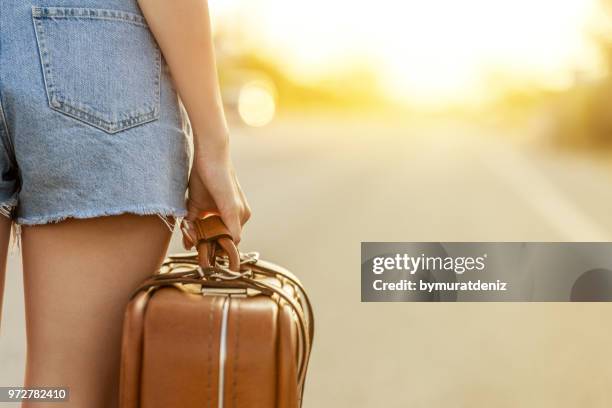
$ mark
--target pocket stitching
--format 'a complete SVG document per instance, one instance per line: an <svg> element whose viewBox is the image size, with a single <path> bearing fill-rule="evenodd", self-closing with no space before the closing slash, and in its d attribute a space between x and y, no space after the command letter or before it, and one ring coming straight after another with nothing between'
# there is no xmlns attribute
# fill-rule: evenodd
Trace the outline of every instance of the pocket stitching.
<svg viewBox="0 0 612 408"><path fill-rule="evenodd" d="M161 79L161 52L155 45L155 64L156 74L154 79L155 89L155 97L153 103L148 103L137 109L120 114L126 118L114 121L103 120L97 110L62 95L60 91L56 89L51 64L51 58L46 44L45 33L42 20L48 18L107 20L132 23L138 26L147 28L143 17L129 12L102 9L80 8L60 8L40 7L32 6L33 21L35 26L35 34L38 45L39 56L43 70L43 75L48 103L50 108L112 134L158 119L160 115ZM73 14L77 12L89 14Z"/></svg>
<svg viewBox="0 0 612 408"><path fill-rule="evenodd" d="M126 21L144 27L148 27L145 18L137 14L124 11L107 9L87 8L53 7L43 7L33 6L32 9L33 18L71 19L82 19Z"/></svg>

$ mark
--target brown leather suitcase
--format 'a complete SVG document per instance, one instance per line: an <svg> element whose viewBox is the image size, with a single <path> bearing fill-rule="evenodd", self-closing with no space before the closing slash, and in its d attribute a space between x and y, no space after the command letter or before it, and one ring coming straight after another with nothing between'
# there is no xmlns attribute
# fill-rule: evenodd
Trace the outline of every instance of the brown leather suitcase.
<svg viewBox="0 0 612 408"><path fill-rule="evenodd" d="M311 306L303 287L295 276L280 266L259 259L256 253L239 254L219 220L209 220L209 228L204 232L210 255L206 268L199 267L196 254L173 255L166 259L160 271L136 290L126 310L124 325L120 386L120 408L209 408L299 408L301 404L314 330ZM225 250L225 255L219 256L219 245Z"/></svg>

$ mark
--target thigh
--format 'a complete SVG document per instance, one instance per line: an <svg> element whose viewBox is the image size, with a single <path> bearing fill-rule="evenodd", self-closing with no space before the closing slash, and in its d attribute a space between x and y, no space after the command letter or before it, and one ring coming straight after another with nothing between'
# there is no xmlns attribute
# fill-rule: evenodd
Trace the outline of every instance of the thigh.
<svg viewBox="0 0 612 408"><path fill-rule="evenodd" d="M10 234L12 222L8 217L2 216L0 214L0 324L2 320L3 299L6 265L7 256L10 239ZM0 332L1 330L1 323L0 325Z"/></svg>
<svg viewBox="0 0 612 408"><path fill-rule="evenodd" d="M23 228L22 235L28 352L25 382L27 386L70 386L71 402L61 406L80 407L114 407L116 402L119 368L121 332L124 307L132 290L158 267L164 257L171 234L164 222L155 216L123 215L81 220L68 220L64 222Z"/></svg>

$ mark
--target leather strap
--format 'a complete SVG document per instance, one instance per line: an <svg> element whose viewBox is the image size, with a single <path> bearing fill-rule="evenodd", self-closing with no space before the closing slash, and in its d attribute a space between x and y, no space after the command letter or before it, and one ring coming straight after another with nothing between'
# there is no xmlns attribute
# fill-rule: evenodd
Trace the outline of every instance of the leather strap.
<svg viewBox="0 0 612 408"><path fill-rule="evenodd" d="M229 263L229 269L233 271L239 272L240 268L240 256L237 248L233 241L230 233L219 215L214 214L210 214L193 222L196 234L196 248L199 254L201 264L206 267L215 266L214 262L217 252L224 252L228 255Z"/></svg>
<svg viewBox="0 0 612 408"><path fill-rule="evenodd" d="M209 242L225 237L226 238L232 239L231 235L219 215L213 214L209 214L204 217L196 220L194 223L198 242L202 240Z"/></svg>

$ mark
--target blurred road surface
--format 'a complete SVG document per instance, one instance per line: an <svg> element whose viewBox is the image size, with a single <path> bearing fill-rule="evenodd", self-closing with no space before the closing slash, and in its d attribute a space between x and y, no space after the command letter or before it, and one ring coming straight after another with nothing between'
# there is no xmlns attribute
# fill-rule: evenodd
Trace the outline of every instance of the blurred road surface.
<svg viewBox="0 0 612 408"><path fill-rule="evenodd" d="M402 125L354 119L345 121L286 119L260 129L234 128L233 145L236 165L255 214L246 231L242 250L259 250L264 257L284 265L301 276L316 306L317 333L304 407L364 408L507 407L612 407L612 323L612 304L508 304L360 304L360 241L572 241L611 240L612 234L612 195L610 166L594 160L542 152L512 142L501 129L457 122ZM23 307L19 254L10 256L0 349L0 385L19 385L23 375L24 343ZM175 238L173 248L181 250Z"/></svg>

